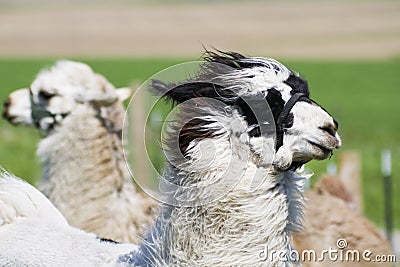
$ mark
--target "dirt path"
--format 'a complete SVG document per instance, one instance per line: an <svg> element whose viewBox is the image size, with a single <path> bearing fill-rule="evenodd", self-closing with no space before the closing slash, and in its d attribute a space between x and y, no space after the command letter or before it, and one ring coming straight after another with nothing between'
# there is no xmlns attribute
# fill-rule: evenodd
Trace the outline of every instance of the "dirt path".
<svg viewBox="0 0 400 267"><path fill-rule="evenodd" d="M121 5L109 7L102 5L37 7L33 8L0 8L0 56L22 57L31 56L140 56L144 57L169 56L198 56L203 46L214 46L222 49L235 50L254 55L267 55L277 57L302 58L380 58L400 56L400 1L336 1L332 3L325 1L295 1L283 2L268 1L247 3L237 2L229 4L176 4L171 6L155 5Z"/></svg>

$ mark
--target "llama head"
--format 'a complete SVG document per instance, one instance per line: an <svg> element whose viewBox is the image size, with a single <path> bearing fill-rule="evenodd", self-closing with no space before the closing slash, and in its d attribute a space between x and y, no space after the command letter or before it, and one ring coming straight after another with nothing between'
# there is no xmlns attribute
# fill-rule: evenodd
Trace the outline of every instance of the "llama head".
<svg viewBox="0 0 400 267"><path fill-rule="evenodd" d="M200 69L198 77L179 84L165 84L159 81L153 81L152 90L178 104L192 103L181 106L178 116L178 120L186 120L185 125L180 125L180 129L173 129L179 132L179 148L184 155L201 141L215 139L224 134L238 136L254 155L264 157L273 154L273 166L279 171L294 169L313 159L321 160L329 157L334 149L340 147L341 141L337 132L338 124L327 111L310 98L307 82L296 73L292 71L276 60L257 57L252 58L230 52L207 52L204 63ZM271 126L276 133L276 139L271 143Z"/></svg>
<svg viewBox="0 0 400 267"><path fill-rule="evenodd" d="M117 89L102 76L93 72L93 71L88 65L77 62L63 60L58 62L51 68L41 71L31 85L30 90L26 89L17 90L11 94L5 104L4 117L9 120L12 124L25 124L34 126L46 132L52 129L55 124L58 124L79 105L87 104L105 111L115 103L121 102L131 95L131 90L127 88Z"/></svg>

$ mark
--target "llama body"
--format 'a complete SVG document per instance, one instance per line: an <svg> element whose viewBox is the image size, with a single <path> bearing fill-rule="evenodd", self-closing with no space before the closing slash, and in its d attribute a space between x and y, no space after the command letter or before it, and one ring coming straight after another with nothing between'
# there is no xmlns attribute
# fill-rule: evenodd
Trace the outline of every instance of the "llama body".
<svg viewBox="0 0 400 267"><path fill-rule="evenodd" d="M39 144L37 153L43 162L43 191L68 220L71 225L96 234L102 237L122 242L137 242L139 237L143 235L153 220L153 209L156 204L154 200L136 191L126 165L122 149L122 135L124 110L122 101L131 94L129 89L116 89L103 77L95 73L85 64L67 61L61 61L50 69L42 71L31 85L30 92L33 98L30 102L28 89L22 89L11 94L6 106L5 116L10 122L26 124L38 128L46 135ZM31 114L31 120L25 114Z"/></svg>
<svg viewBox="0 0 400 267"><path fill-rule="evenodd" d="M116 244L104 241L95 235L70 226L58 210L51 204L49 200L36 189L27 183L14 177L8 173L1 170L0 177L0 201L1 205L0 220L0 266L7 266L113 266L116 262L116 257L137 248L134 244Z"/></svg>
<svg viewBox="0 0 400 267"><path fill-rule="evenodd" d="M346 249L360 252L371 251L373 255L392 255L393 253L387 240L383 238L379 230L356 209L356 205L352 196L340 178L327 176L320 179L316 184L313 189L305 194L306 200L304 214L304 228L293 235L294 245L296 249L300 253L305 250L314 250L317 256L322 255L322 250L332 248L336 249L338 239L345 239L348 245ZM393 266L393 263L387 262L377 262L365 260L360 256L360 261L333 261L326 257L324 261L317 262L309 261L302 262L302 266L318 267L331 266L336 267ZM318 203L318 205L312 205L312 203Z"/></svg>

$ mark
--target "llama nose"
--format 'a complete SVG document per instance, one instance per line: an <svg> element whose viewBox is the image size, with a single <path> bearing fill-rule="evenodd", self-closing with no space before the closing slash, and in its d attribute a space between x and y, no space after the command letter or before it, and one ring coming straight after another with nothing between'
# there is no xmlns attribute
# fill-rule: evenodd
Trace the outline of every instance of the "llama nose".
<svg viewBox="0 0 400 267"><path fill-rule="evenodd" d="M10 117L8 110L8 109L11 104L11 100L8 98L4 103L4 109L2 115L3 118L8 120Z"/></svg>
<svg viewBox="0 0 400 267"><path fill-rule="evenodd" d="M7 109L5 109L2 114L2 117L7 120L8 120L9 116Z"/></svg>
<svg viewBox="0 0 400 267"><path fill-rule="evenodd" d="M4 107L7 108L11 105L11 100L9 97L4 103Z"/></svg>
<svg viewBox="0 0 400 267"><path fill-rule="evenodd" d="M342 143L341 139L337 131L338 129L338 123L334 120L333 119L333 123L329 123L324 125L320 127L319 128L323 131L327 133L331 136L335 138L336 141L335 146L336 149L340 148Z"/></svg>
<svg viewBox="0 0 400 267"><path fill-rule="evenodd" d="M330 135L334 137L336 137L337 129L337 124L333 123L330 123L326 124L318 128L321 129L321 130L326 132Z"/></svg>
<svg viewBox="0 0 400 267"><path fill-rule="evenodd" d="M8 111L8 109L5 109L2 114L2 117L7 120L11 122L12 120L16 118L16 117L11 115Z"/></svg>

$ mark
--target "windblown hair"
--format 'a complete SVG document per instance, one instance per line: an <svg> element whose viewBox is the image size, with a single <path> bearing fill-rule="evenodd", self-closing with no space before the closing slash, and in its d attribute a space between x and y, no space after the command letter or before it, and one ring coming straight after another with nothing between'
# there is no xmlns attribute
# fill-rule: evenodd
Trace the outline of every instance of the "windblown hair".
<svg viewBox="0 0 400 267"><path fill-rule="evenodd" d="M309 96L307 82L280 63L272 59L258 58L248 58L236 53L220 53L208 52L197 76L179 84L168 84L154 79L152 91L177 105L178 111L165 139L168 163L163 177L166 181L163 188L167 204L162 205L160 216L146 240L139 250L121 257L119 261L137 266L264 266L266 262L261 262L257 257L265 245L271 250L291 252L290 233L301 227L302 185L307 175L295 172L295 168L280 172L272 166L275 153L275 123L285 104L294 93L299 92ZM288 264L275 259L270 262L270 266L283 266ZM293 123L293 116L285 122L289 129ZM250 189L254 181L260 182L258 187Z"/></svg>
<svg viewBox="0 0 400 267"><path fill-rule="evenodd" d="M273 59L257 58L248 58L238 53L232 52L220 52L206 51L204 56L205 62L201 67L197 76L179 84L166 84L158 80L153 80L152 92L170 101L175 105L191 100L190 106L185 104L186 113L181 112L177 121L184 121L188 123L179 131L180 137L180 144L182 153L187 148L189 143L195 139L213 137L219 131L216 127L206 127L215 121L205 120L208 110L195 109L195 106L210 106L211 109L220 110L221 113L225 112L226 106L230 107L248 124L249 137L259 137L262 133L273 136L277 127L277 120L283 109L286 101L295 93L302 93L309 97L310 95L307 81L303 79L296 73L287 68L279 62ZM289 114L288 118L281 127L290 128L293 124L293 115ZM289 86L290 90L283 90L284 85ZM170 132L175 133L178 129L174 129ZM257 111L263 115L256 114Z"/></svg>

